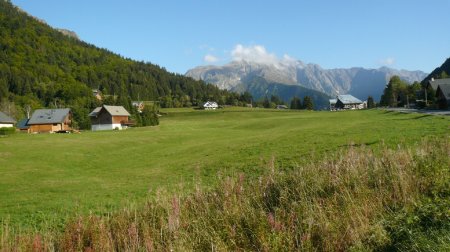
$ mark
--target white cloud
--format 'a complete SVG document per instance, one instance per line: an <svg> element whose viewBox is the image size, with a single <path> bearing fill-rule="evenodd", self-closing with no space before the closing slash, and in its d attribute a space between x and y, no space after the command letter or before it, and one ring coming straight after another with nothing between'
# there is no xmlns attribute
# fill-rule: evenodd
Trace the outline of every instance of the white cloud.
<svg viewBox="0 0 450 252"><path fill-rule="evenodd" d="M219 61L219 57L218 59L216 56L209 54L208 54L204 56L203 60L208 63L214 63L218 61Z"/></svg>
<svg viewBox="0 0 450 252"><path fill-rule="evenodd" d="M395 64L396 61L395 58L391 57L387 57L389 58L383 59L379 61L380 65L386 66L390 66Z"/></svg>
<svg viewBox="0 0 450 252"><path fill-rule="evenodd" d="M297 61L296 59L286 54L280 59L276 54L268 52L265 47L261 45L245 46L241 44L237 44L231 52L231 57L233 61L244 61L270 65L279 66L283 64L288 64L288 65Z"/></svg>
<svg viewBox="0 0 450 252"><path fill-rule="evenodd" d="M234 61L244 61L260 63L265 64L278 64L279 60L275 54L267 52L267 51L264 46L259 45L249 46L247 47L240 44L237 44L231 52L231 56Z"/></svg>

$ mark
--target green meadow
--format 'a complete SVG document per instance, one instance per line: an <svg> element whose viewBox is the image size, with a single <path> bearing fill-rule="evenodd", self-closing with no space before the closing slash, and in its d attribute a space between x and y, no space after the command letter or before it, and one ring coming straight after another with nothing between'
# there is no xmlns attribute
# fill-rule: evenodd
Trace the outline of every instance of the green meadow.
<svg viewBox="0 0 450 252"><path fill-rule="evenodd" d="M199 111L191 109L164 110L158 126L106 132L82 132L78 134L17 134L0 138L0 220L13 226L42 228L62 225L66 219L77 214L95 214L104 215L131 204L136 204L163 191L174 192L187 192L195 186L210 187L216 184L225 176L244 173L249 177L255 177L262 173L266 163L274 161L278 169L289 169L308 163L351 146L366 146L375 150L383 144L394 147L398 144L410 146L419 144L424 137L448 137L450 122L448 117L431 116L419 114L404 114L379 110L334 112L282 111L273 110L228 108L216 111Z"/></svg>

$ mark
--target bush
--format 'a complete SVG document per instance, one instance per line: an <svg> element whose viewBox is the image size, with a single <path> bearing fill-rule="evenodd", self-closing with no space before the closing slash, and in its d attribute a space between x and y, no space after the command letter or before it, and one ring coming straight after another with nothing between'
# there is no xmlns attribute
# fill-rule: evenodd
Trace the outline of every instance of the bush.
<svg viewBox="0 0 450 252"><path fill-rule="evenodd" d="M10 135L15 133L16 132L16 128L14 127L4 127L0 128L0 135Z"/></svg>

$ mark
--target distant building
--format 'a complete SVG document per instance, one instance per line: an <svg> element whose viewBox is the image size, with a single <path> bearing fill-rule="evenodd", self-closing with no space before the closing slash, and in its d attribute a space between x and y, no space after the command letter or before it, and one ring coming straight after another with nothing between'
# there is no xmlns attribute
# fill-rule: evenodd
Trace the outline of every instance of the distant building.
<svg viewBox="0 0 450 252"><path fill-rule="evenodd" d="M336 110L336 106L335 108L337 101L337 99L329 99L329 103L330 111L334 111Z"/></svg>
<svg viewBox="0 0 450 252"><path fill-rule="evenodd" d="M96 89L92 89L93 96L98 100L100 101L102 100L102 96L100 95L102 95L100 90Z"/></svg>
<svg viewBox="0 0 450 252"><path fill-rule="evenodd" d="M450 83L446 84L439 84L437 88L436 95L437 99L437 103L440 110L441 109L448 110L450 107Z"/></svg>
<svg viewBox="0 0 450 252"><path fill-rule="evenodd" d="M89 115L91 119L91 127L92 131L107 130L112 130L117 129L119 130L127 128L129 126L135 124L129 121L130 113L122 106L115 106L103 105L102 107L98 107L93 110Z"/></svg>
<svg viewBox="0 0 450 252"><path fill-rule="evenodd" d="M14 127L14 125L16 122L15 120L6 114L0 111L0 128L7 127Z"/></svg>
<svg viewBox="0 0 450 252"><path fill-rule="evenodd" d="M276 109L287 109L289 108L285 105L278 105L277 104Z"/></svg>
<svg viewBox="0 0 450 252"><path fill-rule="evenodd" d="M338 95L336 101L335 107L336 109L351 110L358 109L362 109L364 108L364 104L362 101L351 95Z"/></svg>
<svg viewBox="0 0 450 252"><path fill-rule="evenodd" d="M202 107L204 108L202 109L209 110L214 110L218 108L218 106L217 102L207 101L208 102L204 103Z"/></svg>
<svg viewBox="0 0 450 252"><path fill-rule="evenodd" d="M26 119L19 120L17 123L16 128L20 130L20 132L23 132L30 133L30 126L28 124L29 119L25 118Z"/></svg>
<svg viewBox="0 0 450 252"><path fill-rule="evenodd" d="M438 86L441 85L446 84L450 84L450 78L442 79L436 79L432 78L427 84L427 88L431 88L430 87L435 91L437 91Z"/></svg>
<svg viewBox="0 0 450 252"><path fill-rule="evenodd" d="M132 106L134 106L140 114L142 112L145 106L143 102L141 101L132 101Z"/></svg>
<svg viewBox="0 0 450 252"><path fill-rule="evenodd" d="M72 122L72 114L70 108L65 108L63 109L39 109L34 112L31 117L27 122L27 126L29 126L29 133L49 133L65 131L70 131Z"/></svg>

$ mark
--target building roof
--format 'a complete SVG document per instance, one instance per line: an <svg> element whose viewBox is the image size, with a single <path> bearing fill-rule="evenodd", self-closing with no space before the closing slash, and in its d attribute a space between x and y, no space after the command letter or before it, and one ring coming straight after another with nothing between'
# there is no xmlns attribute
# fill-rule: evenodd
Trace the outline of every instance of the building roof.
<svg viewBox="0 0 450 252"><path fill-rule="evenodd" d="M437 90L438 86L444 84L450 84L450 78L445 78L447 79L434 79L429 81L429 86L430 84L433 90Z"/></svg>
<svg viewBox="0 0 450 252"><path fill-rule="evenodd" d="M337 100L341 101L344 104L361 104L362 102L362 101L351 95L338 95Z"/></svg>
<svg viewBox="0 0 450 252"><path fill-rule="evenodd" d="M204 106L202 107L218 107L218 106L217 102L209 101L208 101L202 105Z"/></svg>
<svg viewBox="0 0 450 252"><path fill-rule="evenodd" d="M337 103L337 99L329 99L329 103L332 104L336 104Z"/></svg>
<svg viewBox="0 0 450 252"><path fill-rule="evenodd" d="M94 117L98 115L98 114L101 110L103 108L112 116L130 116L129 112L122 106L117 106L103 105L102 107L98 107L93 110L89 115L90 117Z"/></svg>
<svg viewBox="0 0 450 252"><path fill-rule="evenodd" d="M65 108L63 109L39 109L35 111L34 112L28 122L28 125L41 124L45 124L62 123L70 112L70 108Z"/></svg>
<svg viewBox="0 0 450 252"><path fill-rule="evenodd" d="M440 89L446 100L450 100L450 83L448 84L440 84L438 87L438 89ZM438 93L439 92L436 92L436 96Z"/></svg>
<svg viewBox="0 0 450 252"><path fill-rule="evenodd" d="M12 118L6 114L0 111L0 123L11 123L13 124L17 122Z"/></svg>
<svg viewBox="0 0 450 252"><path fill-rule="evenodd" d="M96 107L89 115L90 117L94 117L97 116L97 115L100 111L102 108L103 107Z"/></svg>
<svg viewBox="0 0 450 252"><path fill-rule="evenodd" d="M29 119L25 118L26 119L23 119L17 122L17 128L20 129L27 129L30 127L26 124L28 124Z"/></svg>

